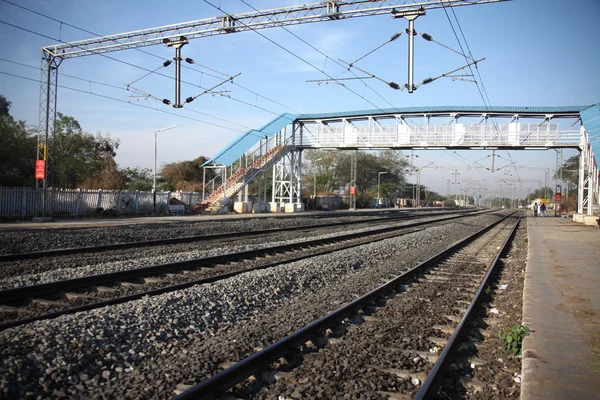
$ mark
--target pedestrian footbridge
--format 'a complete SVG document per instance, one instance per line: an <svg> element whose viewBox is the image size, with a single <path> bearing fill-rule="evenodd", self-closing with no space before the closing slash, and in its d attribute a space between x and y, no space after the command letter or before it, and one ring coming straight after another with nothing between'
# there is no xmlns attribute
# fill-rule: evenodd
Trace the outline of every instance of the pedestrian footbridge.
<svg viewBox="0 0 600 400"><path fill-rule="evenodd" d="M214 168L219 171L214 179L204 183L203 202L208 208L219 209L227 199L237 194L240 198L247 194L247 185L256 180L259 184L259 192L264 203L271 202L273 210L281 210L285 204L301 205L302 151L306 149L343 149L348 150L371 149L433 149L488 149L519 150L571 148L580 150L579 197L578 212L591 214L599 199L598 170L593 139L600 137L600 104L582 106L540 107L492 107L458 106L413 107L312 114L282 114L261 128L243 133L204 164L204 168ZM271 199L266 199L267 171L271 170ZM298 210L293 206L285 206L292 210Z"/></svg>

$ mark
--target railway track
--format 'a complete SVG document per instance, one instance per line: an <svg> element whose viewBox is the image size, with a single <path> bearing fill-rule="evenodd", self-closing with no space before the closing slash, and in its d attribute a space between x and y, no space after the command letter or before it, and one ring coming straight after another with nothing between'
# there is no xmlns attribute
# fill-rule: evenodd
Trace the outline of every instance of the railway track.
<svg viewBox="0 0 600 400"><path fill-rule="evenodd" d="M249 271L269 268L286 263L333 252L400 235L419 231L424 226L441 223L465 217L473 214L459 214L431 220L381 228L365 232L353 233L322 239L310 240L277 246L270 246L252 250L165 264L156 265L91 276L22 287L0 291L0 330L36 321L93 309L186 288L194 285L218 281Z"/></svg>
<svg viewBox="0 0 600 400"><path fill-rule="evenodd" d="M512 238L520 221L520 215L516 212L482 229L381 286L240 361L221 364L225 369L190 388L182 387L177 400L196 398L217 398L228 393L241 398L329 398L340 393L375 393L384 398L431 398L436 395L445 372L463 338L463 333L482 294L487 288L495 266ZM465 378L462 383L467 387L471 383Z"/></svg>
<svg viewBox="0 0 600 400"><path fill-rule="evenodd" d="M96 253L147 247L151 247L226 239L232 239L232 236L239 239L253 236L262 237L283 232L331 228L347 226L366 225L404 220L416 219L431 216L439 216L453 214L472 214L473 211L468 210L466 211L445 211L437 213L434 215L425 215L421 214L411 215L407 212L399 211L384 217L374 218L366 220L329 222L316 224L309 224L300 226L244 231L232 233L231 232L205 235L196 235L173 238L151 240L109 244L71 248L56 249L34 252L7 254L0 255L0 264L7 262L55 257L70 256L81 254Z"/></svg>

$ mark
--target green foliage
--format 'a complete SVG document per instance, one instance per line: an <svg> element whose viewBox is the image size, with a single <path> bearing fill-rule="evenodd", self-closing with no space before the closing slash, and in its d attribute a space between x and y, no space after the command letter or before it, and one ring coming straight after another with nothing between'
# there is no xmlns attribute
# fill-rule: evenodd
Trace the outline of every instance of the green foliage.
<svg viewBox="0 0 600 400"><path fill-rule="evenodd" d="M76 119L58 112L54 135L49 140L49 163L48 168L49 186L65 188L74 188L92 185L100 185L107 189L121 186L117 178L115 157L119 142L101 134L94 135L84 132ZM111 176L110 187L106 187L103 177L107 174ZM98 176L99 171L104 171L103 176Z"/></svg>
<svg viewBox="0 0 600 400"><path fill-rule="evenodd" d="M358 196L376 197L378 181L380 184L380 196L387 198L400 197L402 192L406 189L405 168L407 164L407 159L401 152L392 150L386 150L375 152L357 151L357 175L356 183ZM303 171L304 186L312 193L315 188L316 179L316 191L329 193L336 192L344 195L351 182L350 172L351 168L352 151L324 151L310 150L303 153L304 164ZM386 172L380 176L379 172Z"/></svg>
<svg viewBox="0 0 600 400"><path fill-rule="evenodd" d="M9 115L9 111L11 104L11 102L7 100L4 96L0 95L0 116L5 116Z"/></svg>
<svg viewBox="0 0 600 400"><path fill-rule="evenodd" d="M122 177L122 185L123 189L127 190L136 191L148 191L152 190L153 186L153 172L147 168L142 168L137 167L133 168L126 168L121 171Z"/></svg>
<svg viewBox="0 0 600 400"><path fill-rule="evenodd" d="M529 333L529 328L519 324L512 327L506 327L498 331L498 335L501 341L503 341L505 345L505 348L511 352L515 355L520 355L522 350L522 344L524 339Z"/></svg>
<svg viewBox="0 0 600 400"><path fill-rule="evenodd" d="M9 113L10 103L5 97L0 95L0 186L31 186L35 183L34 176L34 165L36 157L36 152L37 140L33 132L26 128L25 121L16 121Z"/></svg>
<svg viewBox="0 0 600 400"><path fill-rule="evenodd" d="M203 169L199 167L208 160L205 156L201 156L191 161L185 161L174 163L170 163L163 166L161 172L161 181L164 182L161 186L162 191L163 190L202 191ZM215 169L206 169L206 182L209 182L215 175Z"/></svg>

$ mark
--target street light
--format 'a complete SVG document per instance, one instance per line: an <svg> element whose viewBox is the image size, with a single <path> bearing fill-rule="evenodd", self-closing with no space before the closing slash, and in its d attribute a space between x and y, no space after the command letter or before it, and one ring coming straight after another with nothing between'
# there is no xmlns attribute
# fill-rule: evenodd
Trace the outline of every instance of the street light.
<svg viewBox="0 0 600 400"><path fill-rule="evenodd" d="M377 192L378 208L380 204L381 203L380 198L380 179L382 174L386 174L389 172L379 172L378 175L378 183Z"/></svg>
<svg viewBox="0 0 600 400"><path fill-rule="evenodd" d="M434 163L435 163L435 161L431 161L433 162L430 162L424 166L420 168L416 168L415 166L415 170L417 171L417 186L416 197L417 207L420 207L420 176L421 170L425 168Z"/></svg>
<svg viewBox="0 0 600 400"><path fill-rule="evenodd" d="M168 127L160 129L154 132L154 160L153 181L153 213L156 213L156 177L157 155L157 133L177 127L175 126L177 125L173 125Z"/></svg>

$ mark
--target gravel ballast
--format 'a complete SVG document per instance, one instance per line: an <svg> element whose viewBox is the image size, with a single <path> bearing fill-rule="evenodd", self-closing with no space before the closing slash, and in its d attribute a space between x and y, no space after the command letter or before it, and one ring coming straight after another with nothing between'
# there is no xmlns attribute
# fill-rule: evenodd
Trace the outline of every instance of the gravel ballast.
<svg viewBox="0 0 600 400"><path fill-rule="evenodd" d="M90 397L163 398L172 396L177 385L192 383L218 371L220 362L238 360L252 353L256 347L267 345L358 296L363 294L418 262L427 258L459 239L498 219L494 214L470 218L413 234L313 258L268 270L251 272L212 284L195 287L150 298L18 327L0 333L1 382L0 389L8 398L21 398L27 393L46 396L75 398Z"/></svg>
<svg viewBox="0 0 600 400"><path fill-rule="evenodd" d="M186 222L182 221L111 226L43 229L6 229L0 230L0 254L15 254L42 251L47 250L97 246L101 245L163 239L178 238L192 236L240 232L278 228L289 228L327 223L355 221L367 221L382 216L374 215L372 216L351 216L320 218L301 217L293 218L250 218L231 220L212 220L193 222Z"/></svg>
<svg viewBox="0 0 600 400"><path fill-rule="evenodd" d="M0 265L2 273L0 280L0 289L12 288L119 271L153 265L163 264L230 253L324 238L336 237L342 234L365 232L389 226L401 226L414 221L382 221L373 226L358 225L310 231L298 230L287 232L281 232L274 236L254 238L241 238L237 240L222 239L217 241L190 243L104 252L99 253L56 257L49 257L42 262L38 259L30 260L11 261Z"/></svg>

